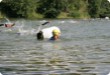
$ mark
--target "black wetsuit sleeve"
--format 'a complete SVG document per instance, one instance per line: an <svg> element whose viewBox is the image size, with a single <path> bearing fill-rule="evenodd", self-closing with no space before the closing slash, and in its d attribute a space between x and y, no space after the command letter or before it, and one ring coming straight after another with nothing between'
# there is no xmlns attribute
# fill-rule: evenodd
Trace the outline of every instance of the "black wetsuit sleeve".
<svg viewBox="0 0 110 75"><path fill-rule="evenodd" d="M4 26L4 24L0 24L0 26Z"/></svg>

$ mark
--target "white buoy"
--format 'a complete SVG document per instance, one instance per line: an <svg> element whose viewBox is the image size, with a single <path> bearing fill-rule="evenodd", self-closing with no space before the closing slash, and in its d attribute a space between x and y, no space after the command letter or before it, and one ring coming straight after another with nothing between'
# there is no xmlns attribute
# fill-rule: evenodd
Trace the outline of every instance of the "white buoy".
<svg viewBox="0 0 110 75"><path fill-rule="evenodd" d="M43 32L43 37L46 38L51 38L52 36L52 31L55 29L59 31L61 34L61 32L60 28L56 27L57 26L53 26L51 27L42 29L41 31Z"/></svg>

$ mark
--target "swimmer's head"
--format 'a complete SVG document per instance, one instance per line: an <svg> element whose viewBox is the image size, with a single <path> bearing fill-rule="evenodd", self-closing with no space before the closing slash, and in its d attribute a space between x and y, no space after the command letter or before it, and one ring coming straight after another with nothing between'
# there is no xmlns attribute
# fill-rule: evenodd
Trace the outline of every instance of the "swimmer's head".
<svg viewBox="0 0 110 75"><path fill-rule="evenodd" d="M53 35L58 36L60 35L60 30L56 29L55 29L52 31Z"/></svg>

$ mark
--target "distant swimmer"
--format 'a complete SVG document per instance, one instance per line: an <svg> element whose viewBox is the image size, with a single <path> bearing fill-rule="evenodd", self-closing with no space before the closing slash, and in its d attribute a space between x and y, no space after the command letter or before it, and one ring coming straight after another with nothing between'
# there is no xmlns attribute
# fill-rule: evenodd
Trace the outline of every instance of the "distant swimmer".
<svg viewBox="0 0 110 75"><path fill-rule="evenodd" d="M10 24L5 24L5 27L10 28L14 26L16 24L14 23L8 23Z"/></svg>
<svg viewBox="0 0 110 75"><path fill-rule="evenodd" d="M3 26L9 28L13 27L15 24L16 23L12 23L8 18L2 18L0 21L0 26Z"/></svg>
<svg viewBox="0 0 110 75"><path fill-rule="evenodd" d="M0 24L0 26L3 26L9 28L13 27L15 24L16 23L7 23L3 24Z"/></svg>

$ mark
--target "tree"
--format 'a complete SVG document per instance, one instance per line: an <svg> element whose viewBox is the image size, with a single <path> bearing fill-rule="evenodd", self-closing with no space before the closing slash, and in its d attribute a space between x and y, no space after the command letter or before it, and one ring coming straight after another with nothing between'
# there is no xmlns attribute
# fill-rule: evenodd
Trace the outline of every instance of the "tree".
<svg viewBox="0 0 110 75"><path fill-rule="evenodd" d="M88 11L90 15L92 18L96 18L99 17L100 9L101 1L103 0L88 0L88 5L89 3L88 7Z"/></svg>
<svg viewBox="0 0 110 75"><path fill-rule="evenodd" d="M35 13L36 5L35 6L36 1L34 0L3 0L3 2L1 6L2 8L2 10L7 16L12 17L26 18L28 18L34 11Z"/></svg>
<svg viewBox="0 0 110 75"><path fill-rule="evenodd" d="M64 1L65 2L64 0L39 0L39 7L37 9L38 12L44 14L44 17L49 18L55 18L59 15L57 14L61 14L60 13L63 9L65 5ZM51 16L49 16L50 13Z"/></svg>
<svg viewBox="0 0 110 75"><path fill-rule="evenodd" d="M110 4L108 0L102 0L100 8L101 8L100 11L100 18L104 18L108 16L109 18L110 16Z"/></svg>
<svg viewBox="0 0 110 75"><path fill-rule="evenodd" d="M84 17L88 18L89 17L94 18L101 17L110 16L110 3L106 0L3 0L0 4L0 11L5 15L9 17L16 18L31 18L36 17L43 18L41 17L50 18L57 18L57 16L60 17L58 16L63 16L77 18L86 18Z"/></svg>

